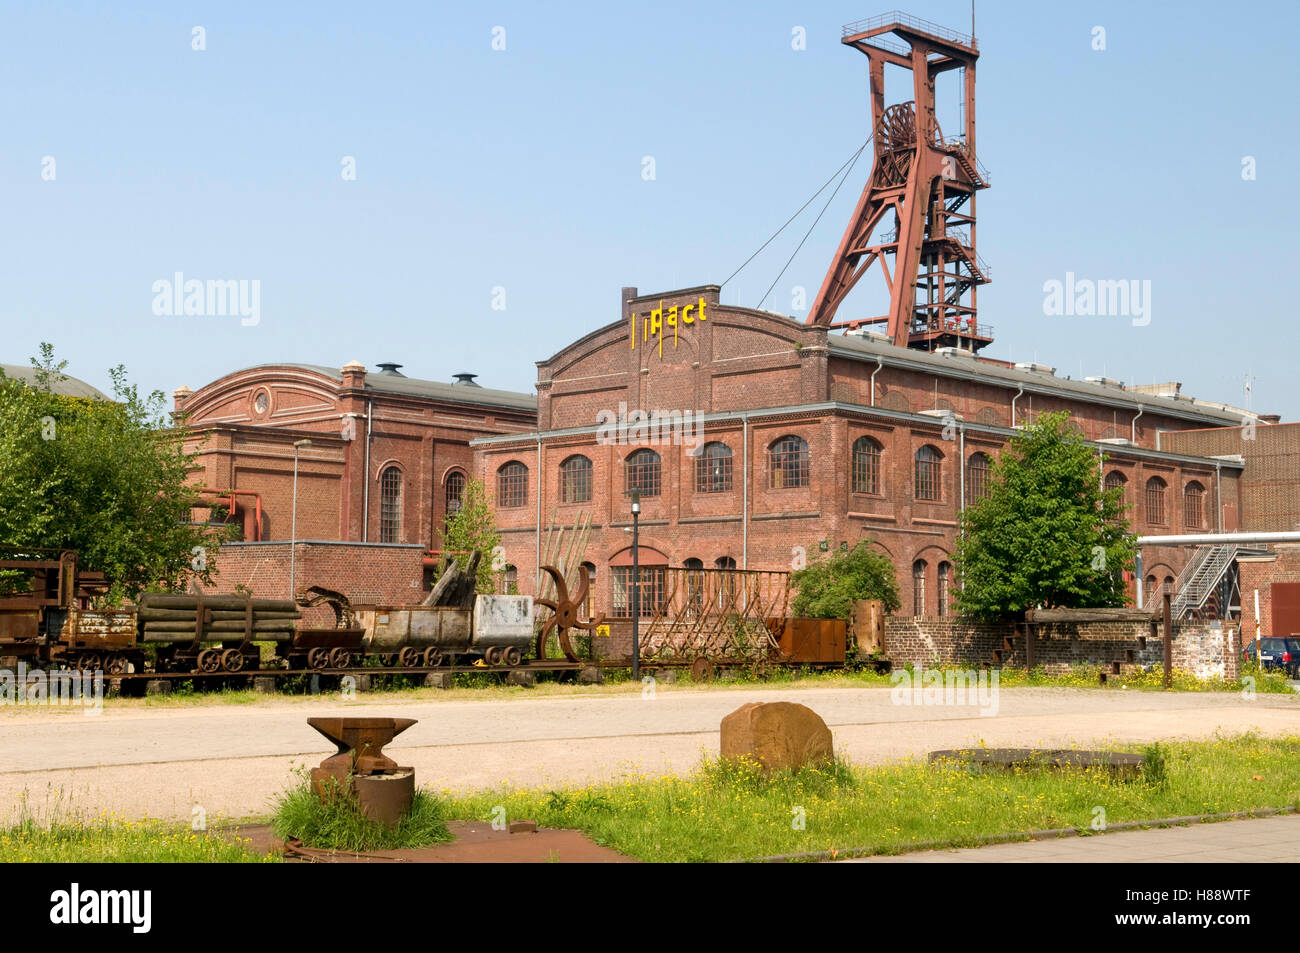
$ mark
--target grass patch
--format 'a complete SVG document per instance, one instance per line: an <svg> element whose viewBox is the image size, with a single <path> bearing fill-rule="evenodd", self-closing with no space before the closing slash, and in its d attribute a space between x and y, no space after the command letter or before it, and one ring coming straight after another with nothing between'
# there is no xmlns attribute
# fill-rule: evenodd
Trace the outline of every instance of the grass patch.
<svg viewBox="0 0 1300 953"><path fill-rule="evenodd" d="M134 821L106 814L92 820L65 820L43 825L28 818L9 830L0 831L0 862L41 863L238 863L274 862L279 858L254 854L248 849L249 841L234 834L224 834L216 831L196 832L182 826L149 819Z"/></svg>
<svg viewBox="0 0 1300 953"><path fill-rule="evenodd" d="M277 837L282 839L297 838L307 847L336 850L361 851L429 846L451 840L442 801L421 789L416 790L410 814L394 827L388 827L363 815L356 800L338 783L328 785L326 799L318 798L305 775L300 773L300 781L278 797L271 823Z"/></svg>
<svg viewBox="0 0 1300 953"><path fill-rule="evenodd" d="M866 846L880 853L902 852L917 844L936 841L958 846L976 844L985 836L1070 827L1088 831L1100 806L1109 824L1179 816L1300 805L1300 737L1269 739L1247 735L1208 742L1162 744L1148 748L1141 779L1121 782L1100 771L1027 769L981 775L956 764L933 766L920 761L865 768L838 763L827 769L765 777L753 766L706 761L695 774L653 779L643 777L573 789L553 790L504 788L450 799L448 816L488 820L501 805L509 818L528 817L545 826L581 829L598 843L644 861L716 861Z"/></svg>

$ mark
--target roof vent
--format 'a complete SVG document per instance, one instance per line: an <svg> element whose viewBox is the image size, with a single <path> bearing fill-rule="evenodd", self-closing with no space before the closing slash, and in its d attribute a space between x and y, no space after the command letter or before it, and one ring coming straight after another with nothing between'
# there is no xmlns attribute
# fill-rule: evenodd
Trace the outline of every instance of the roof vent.
<svg viewBox="0 0 1300 953"><path fill-rule="evenodd" d="M935 349L934 353L940 355L951 357L973 358L976 356L973 351L965 348L953 347L942 347Z"/></svg>
<svg viewBox="0 0 1300 953"><path fill-rule="evenodd" d="M1089 376L1084 378L1085 382L1103 386L1122 387L1124 386L1122 382L1108 377L1100 376Z"/></svg>
<svg viewBox="0 0 1300 953"><path fill-rule="evenodd" d="M454 384L473 387L482 387L475 382L475 378L479 375L472 373L458 373L453 375L455 379Z"/></svg>
<svg viewBox="0 0 1300 953"><path fill-rule="evenodd" d="M399 370L403 365L389 362L390 363L380 363L377 365L380 369L380 373L384 375L404 377Z"/></svg>
<svg viewBox="0 0 1300 953"><path fill-rule="evenodd" d="M1031 362L1018 362L1014 364L1014 368L1018 370L1043 373L1055 376L1055 368L1042 364Z"/></svg>

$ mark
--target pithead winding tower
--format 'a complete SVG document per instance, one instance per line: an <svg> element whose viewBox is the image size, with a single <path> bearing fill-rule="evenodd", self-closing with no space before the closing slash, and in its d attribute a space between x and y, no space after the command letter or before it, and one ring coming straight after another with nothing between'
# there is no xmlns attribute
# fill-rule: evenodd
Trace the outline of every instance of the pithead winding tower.
<svg viewBox="0 0 1300 953"><path fill-rule="evenodd" d="M852 329L886 322L889 339L897 345L929 350L950 346L978 350L992 341L991 329L977 324L976 289L990 280L989 270L976 252L976 193L990 184L975 152L975 66L979 55L975 38L896 11L843 27L842 42L868 56L874 151L873 169L808 317L807 324ZM873 265L878 265L890 293L888 314L835 321L845 297ZM937 75L956 68L964 71L963 128L961 135L946 140L936 118L935 83ZM888 63L912 72L913 100L885 107L884 70Z"/></svg>

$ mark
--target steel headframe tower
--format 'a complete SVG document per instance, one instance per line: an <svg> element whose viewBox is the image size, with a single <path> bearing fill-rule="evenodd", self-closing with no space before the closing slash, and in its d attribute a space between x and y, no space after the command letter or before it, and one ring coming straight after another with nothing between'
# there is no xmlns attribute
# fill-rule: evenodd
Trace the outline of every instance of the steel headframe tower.
<svg viewBox="0 0 1300 953"><path fill-rule="evenodd" d="M992 341L991 329L977 324L976 290L991 279L989 270L976 252L975 194L990 184L975 152L975 66L979 54L974 37L896 12L844 26L841 42L868 56L874 144L874 166L806 322L811 325L850 329L887 322L887 333L894 344L929 350L949 345L977 350ZM837 312L844 299L873 264L878 264L889 289L890 303L888 315L835 322ZM964 69L964 130L960 137L945 140L935 113L935 78L952 69ZM888 63L912 71L914 100L885 107L884 68Z"/></svg>

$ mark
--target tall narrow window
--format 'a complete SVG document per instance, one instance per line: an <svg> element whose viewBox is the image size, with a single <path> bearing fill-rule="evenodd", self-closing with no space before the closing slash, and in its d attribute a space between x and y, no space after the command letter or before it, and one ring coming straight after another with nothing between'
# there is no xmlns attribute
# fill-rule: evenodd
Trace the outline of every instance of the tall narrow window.
<svg viewBox="0 0 1300 953"><path fill-rule="evenodd" d="M693 617L701 613L703 608L705 577L703 561L697 558L688 558L682 563L685 569L686 597L687 608L689 613Z"/></svg>
<svg viewBox="0 0 1300 953"><path fill-rule="evenodd" d="M719 442L710 442L705 445L700 455L696 460L696 492L726 492L732 490L733 455L729 446Z"/></svg>
<svg viewBox="0 0 1300 953"><path fill-rule="evenodd" d="M912 577L913 581L913 616L925 616L925 588L927 564L924 560L916 560L913 565Z"/></svg>
<svg viewBox="0 0 1300 953"><path fill-rule="evenodd" d="M1121 472L1117 471L1112 471L1105 476L1103 487L1107 491L1118 489L1120 498L1120 517L1122 517L1126 507L1126 490L1127 480Z"/></svg>
<svg viewBox="0 0 1300 953"><path fill-rule="evenodd" d="M389 466L382 471L380 479L381 506L380 521L380 541L386 543L401 542L402 512L402 475L398 466Z"/></svg>
<svg viewBox="0 0 1300 953"><path fill-rule="evenodd" d="M643 497L658 497L661 491L661 458L654 450L642 448L629 455L625 462L625 488L628 493L636 492Z"/></svg>
<svg viewBox="0 0 1300 953"><path fill-rule="evenodd" d="M445 494L446 506L446 514L449 519L459 512L463 502L465 486L465 475L459 471L452 471L446 478Z"/></svg>
<svg viewBox="0 0 1300 953"><path fill-rule="evenodd" d="M518 461L512 461L505 464L497 471L497 506L504 508L523 507L527 502L527 485L528 471L526 466Z"/></svg>
<svg viewBox="0 0 1300 953"><path fill-rule="evenodd" d="M1184 491L1184 524L1186 528L1197 529L1203 528L1204 522L1204 489L1200 483L1193 481L1187 484Z"/></svg>
<svg viewBox="0 0 1300 953"><path fill-rule="evenodd" d="M863 436L854 441L852 452L852 491L856 493L873 494L881 494L880 466L881 458L881 445L871 437Z"/></svg>
<svg viewBox="0 0 1300 953"><path fill-rule="evenodd" d="M723 556L715 560L714 568L721 571L717 575L717 597L718 609L723 612L736 612L744 606L737 604L738 592L738 587L736 575L737 563L733 557Z"/></svg>
<svg viewBox="0 0 1300 953"><path fill-rule="evenodd" d="M592 495L592 461L586 457L581 455L574 455L563 461L560 466L560 498L562 503L578 503L591 501Z"/></svg>
<svg viewBox="0 0 1300 953"><path fill-rule="evenodd" d="M795 435L788 435L780 438L770 445L768 456L770 478L769 487L774 488L786 488L807 487L809 483L809 451L807 442L802 438Z"/></svg>
<svg viewBox="0 0 1300 953"><path fill-rule="evenodd" d="M971 503L976 503L988 497L988 477L991 467L991 460L988 455L981 452L976 452L969 457L967 469L967 500Z"/></svg>
<svg viewBox="0 0 1300 953"><path fill-rule="evenodd" d="M504 595L518 594L518 577L517 568L513 565L507 565L505 569L503 582L504 584Z"/></svg>
<svg viewBox="0 0 1300 953"><path fill-rule="evenodd" d="M915 454L915 499L927 501L937 501L941 499L941 465L942 455L933 447L927 445L920 448Z"/></svg>
<svg viewBox="0 0 1300 953"><path fill-rule="evenodd" d="M1164 480L1158 477L1151 477L1146 484L1146 512L1147 522L1152 525L1165 525L1166 521L1165 498L1166 484Z"/></svg>
<svg viewBox="0 0 1300 953"><path fill-rule="evenodd" d="M949 600L952 569L951 564L945 561L939 564L938 569L937 610L939 616L949 616Z"/></svg>

